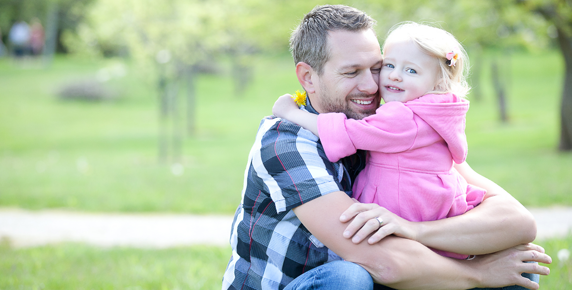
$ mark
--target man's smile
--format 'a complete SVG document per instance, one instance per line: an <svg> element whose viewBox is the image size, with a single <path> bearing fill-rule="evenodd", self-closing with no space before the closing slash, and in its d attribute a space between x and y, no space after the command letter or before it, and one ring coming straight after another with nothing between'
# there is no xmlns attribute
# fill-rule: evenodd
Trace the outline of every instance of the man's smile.
<svg viewBox="0 0 572 290"><path fill-rule="evenodd" d="M373 100L362 100L352 99L351 101L357 104L363 105L367 105L371 104Z"/></svg>

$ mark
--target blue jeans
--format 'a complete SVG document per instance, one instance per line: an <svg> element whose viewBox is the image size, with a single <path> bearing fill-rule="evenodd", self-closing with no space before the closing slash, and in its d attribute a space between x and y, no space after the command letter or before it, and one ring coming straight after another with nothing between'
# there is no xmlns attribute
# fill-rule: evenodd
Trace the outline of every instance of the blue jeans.
<svg viewBox="0 0 572 290"><path fill-rule="evenodd" d="M306 289L316 289L339 290L353 290L372 289L374 284L372 279L369 273L359 265L345 261L334 261L315 268L299 276L287 285L283 290Z"/></svg>
<svg viewBox="0 0 572 290"><path fill-rule="evenodd" d="M305 289L322 289L343 290L364 289L387 290L392 288L378 284L374 284L372 279L369 273L359 265L345 261L334 261L315 268L301 275L291 282L284 290ZM473 288L481 290L522 290L526 288L519 286L509 286L498 288ZM539 283L539 274L533 274L523 273L522 276Z"/></svg>

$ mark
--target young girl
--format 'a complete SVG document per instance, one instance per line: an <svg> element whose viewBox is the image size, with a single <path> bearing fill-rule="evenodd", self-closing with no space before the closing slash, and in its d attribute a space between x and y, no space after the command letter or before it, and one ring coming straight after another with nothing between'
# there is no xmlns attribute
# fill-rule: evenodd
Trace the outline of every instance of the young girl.
<svg viewBox="0 0 572 290"><path fill-rule="evenodd" d="M485 190L469 185L453 168L453 162L460 163L465 161L467 154L467 143L465 133L465 116L470 104L464 98L469 89L465 76L468 72L468 57L460 44L450 33L437 28L415 23L405 23L391 31L383 46L383 65L380 73L379 90L385 104L377 109L375 114L360 120L347 119L343 113L313 114L300 110L287 95L277 101L273 110L274 115L290 120L310 130L320 138L328 159L333 162L355 153L357 149L369 150L366 168L358 175L353 187L354 197L363 203L376 203L405 219L415 222L437 220L462 214L479 204L485 195ZM466 255L436 251L445 256L464 259Z"/></svg>

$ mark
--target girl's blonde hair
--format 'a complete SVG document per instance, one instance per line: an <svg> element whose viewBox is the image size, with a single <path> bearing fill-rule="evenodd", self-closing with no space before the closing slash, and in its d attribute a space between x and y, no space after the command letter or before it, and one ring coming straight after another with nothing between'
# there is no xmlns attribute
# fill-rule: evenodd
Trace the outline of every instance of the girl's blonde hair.
<svg viewBox="0 0 572 290"><path fill-rule="evenodd" d="M462 46L452 34L439 28L413 22L403 22L393 27L389 32L384 44L384 53L386 44L397 40L410 39L416 43L429 55L438 59L441 73L441 79L435 88L431 93L452 93L460 97L466 97L470 89L467 80L469 69L469 60L466 52ZM450 66L450 62L446 55L451 52L458 54L458 56L455 64Z"/></svg>

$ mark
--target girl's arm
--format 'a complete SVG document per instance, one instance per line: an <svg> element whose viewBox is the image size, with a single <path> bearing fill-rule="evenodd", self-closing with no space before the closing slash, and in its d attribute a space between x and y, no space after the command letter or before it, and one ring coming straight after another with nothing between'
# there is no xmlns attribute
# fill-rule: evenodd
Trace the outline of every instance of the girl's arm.
<svg viewBox="0 0 572 290"><path fill-rule="evenodd" d="M314 134L319 137L317 122L318 115L307 112L299 109L298 105L294 101L291 95L287 94L278 98L273 107L272 111L275 116L285 119L297 124L306 129L310 131Z"/></svg>

